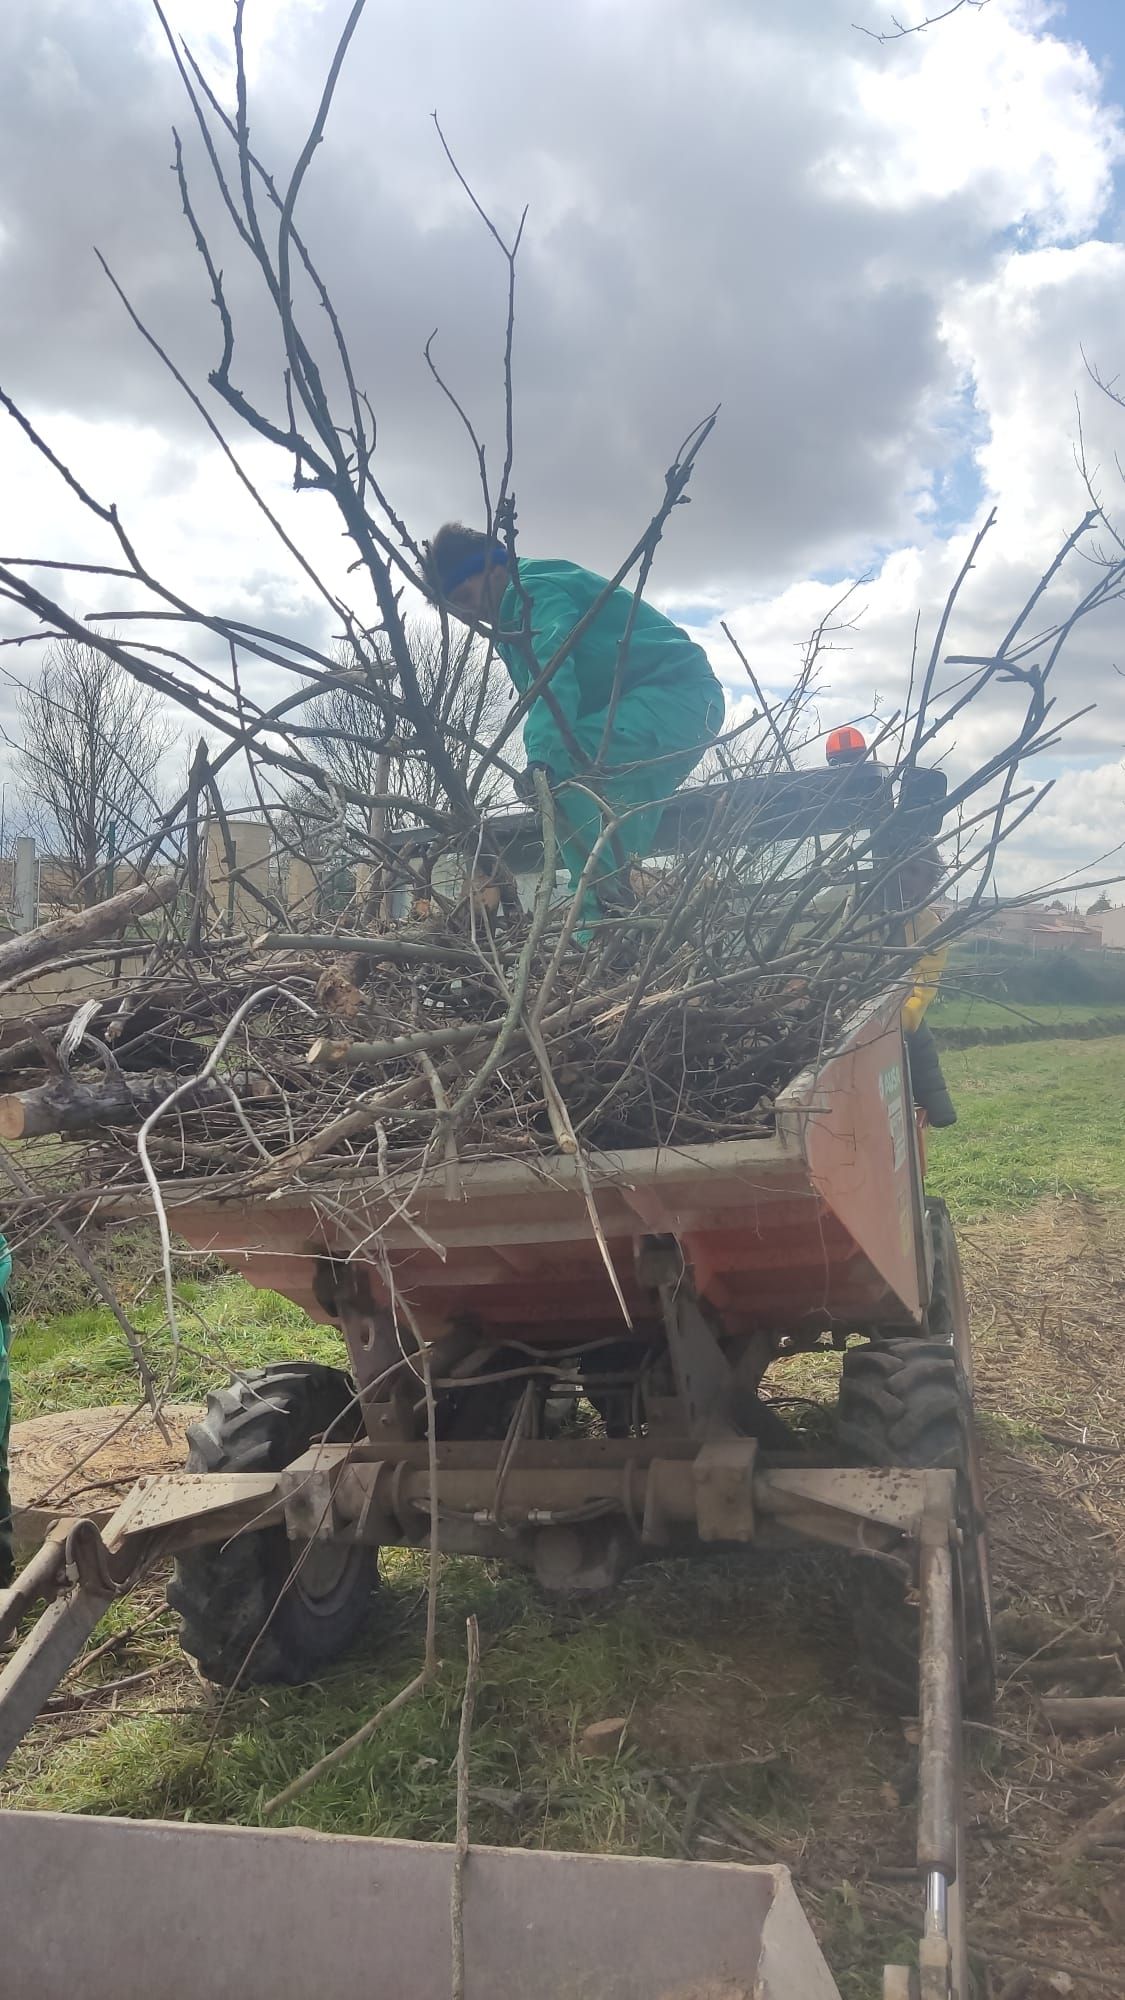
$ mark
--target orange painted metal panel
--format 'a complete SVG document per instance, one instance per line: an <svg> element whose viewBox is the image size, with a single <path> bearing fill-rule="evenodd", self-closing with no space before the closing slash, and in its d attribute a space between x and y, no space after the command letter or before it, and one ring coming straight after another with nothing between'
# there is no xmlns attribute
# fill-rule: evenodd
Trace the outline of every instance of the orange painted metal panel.
<svg viewBox="0 0 1125 2000"><path fill-rule="evenodd" d="M637 1287L633 1268L636 1243L647 1234L675 1235L703 1292L734 1336L760 1328L799 1332L826 1325L918 1323L926 1293L919 1167L896 1002L892 996L856 1017L840 1049L796 1080L777 1102L777 1132L772 1138L591 1158L600 1221L639 1337L647 1338L656 1325L651 1299ZM332 1205L267 1203L252 1207L188 1205L175 1210L175 1227L197 1247L216 1251L254 1283L282 1292L323 1320L312 1290L316 1260L329 1254L346 1259L351 1245L378 1232L399 1293L407 1296L423 1333L433 1338L465 1316L499 1336L532 1326L538 1342L573 1341L576 1327L593 1338L624 1331L571 1159L467 1163L460 1168L458 1193L440 1170L414 1191L410 1212L441 1255L375 1191L333 1190ZM386 1298L381 1263L363 1258L376 1298Z"/></svg>

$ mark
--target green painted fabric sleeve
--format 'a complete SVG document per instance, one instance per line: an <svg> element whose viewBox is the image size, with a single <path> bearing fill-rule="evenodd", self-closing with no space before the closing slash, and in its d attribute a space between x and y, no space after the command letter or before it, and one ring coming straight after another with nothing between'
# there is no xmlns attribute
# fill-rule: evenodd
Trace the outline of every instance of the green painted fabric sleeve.
<svg viewBox="0 0 1125 2000"><path fill-rule="evenodd" d="M561 647L576 624L588 613L607 585L605 578L566 561L519 561L519 582L531 605L531 661L519 639L499 637L496 646L518 691L524 692ZM621 645L633 608L633 593L624 587L615 590L550 680L551 693L571 729L585 717L605 712L612 697ZM683 687L695 681L720 694L706 654L682 629L642 600L636 611L622 675L620 694L644 688ZM524 739L528 762L542 762L563 773L571 769L573 761L546 700L535 701L525 722ZM499 633L518 631L522 616L520 592L510 584L499 609Z"/></svg>
<svg viewBox="0 0 1125 2000"><path fill-rule="evenodd" d="M534 672L520 644L498 646L517 689L522 693L560 648L583 612L577 606L577 594L567 587L567 580L547 574L536 576L531 590L524 573L533 570L546 572L568 566L520 564L521 578L531 597L531 644L536 664ZM549 703L541 697L533 704L524 723L524 738L527 761L567 767L570 760ZM583 687L573 652L554 673L550 685L552 697L572 730L583 709ZM510 585L501 607L501 625L518 625L522 616L517 594Z"/></svg>

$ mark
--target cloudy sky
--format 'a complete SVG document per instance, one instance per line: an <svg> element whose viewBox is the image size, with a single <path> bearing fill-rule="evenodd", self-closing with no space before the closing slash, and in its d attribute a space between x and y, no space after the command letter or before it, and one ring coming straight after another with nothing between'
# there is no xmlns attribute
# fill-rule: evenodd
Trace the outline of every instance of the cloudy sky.
<svg viewBox="0 0 1125 2000"><path fill-rule="evenodd" d="M853 27L917 21L944 1L818 0L368 0L300 215L378 414L381 480L418 535L474 507L475 467L421 357L427 335L500 461L505 267L449 173L429 116L435 107L461 163L503 230L530 205L519 276L515 482L523 549L614 569L654 508L674 446L717 403L721 420L665 540L651 593L701 636L735 695L742 674L717 626L725 615L771 690L790 685L801 639L854 578L858 622L826 662L820 710L825 723L902 701L916 614L927 634L973 530L994 504L999 518L970 584L953 649L978 653L994 643L1087 503L1074 461L1079 419L1100 489L1125 520L1125 416L1091 385L1082 357L1125 382L1125 11L1118 0L990 0L920 34L882 44ZM250 508L194 413L132 329L93 258L98 245L146 322L200 388L219 350L205 276L186 232L169 163L177 124L210 218L199 146L171 59L147 0L7 0L0 91L0 380L103 499L116 501L146 563L197 600L307 637L327 630L311 591ZM1060 673L1059 709L1098 704L1042 769L1057 788L1000 875L1011 891L1071 873L1125 870L1099 858L1125 839L1125 645L1117 606L1077 634ZM253 140L280 180L299 150L346 7L343 0L248 0ZM0 435L0 552L89 559L109 547L8 425ZM282 414L269 315L230 243L219 243L240 333L233 378ZM253 442L244 459L334 581L347 555L320 496L286 494L287 469ZM230 97L229 0L169 0L168 10L225 100ZM995 706L945 747L954 772L1004 720ZM91 584L70 600L80 612L116 608L105 586Z"/></svg>

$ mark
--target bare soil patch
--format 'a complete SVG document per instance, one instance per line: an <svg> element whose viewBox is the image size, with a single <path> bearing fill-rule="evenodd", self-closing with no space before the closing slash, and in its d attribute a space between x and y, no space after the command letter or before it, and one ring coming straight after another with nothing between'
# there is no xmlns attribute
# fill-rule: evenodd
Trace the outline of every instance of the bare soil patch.
<svg viewBox="0 0 1125 2000"><path fill-rule="evenodd" d="M1013 1954L993 1962L998 1973L1029 1972L1023 2000L1041 2000L1059 1991L1125 1994L1125 1738L1057 1737L1043 1718L1043 1696L1125 1693L1125 1213L1072 1197L961 1233L975 1332L977 1403L984 1440L1001 1648L1002 1694L992 1728L970 1729L969 1791L974 1943L984 1952ZM1072 1989L1052 1982L1052 1966L1074 1981Z"/></svg>

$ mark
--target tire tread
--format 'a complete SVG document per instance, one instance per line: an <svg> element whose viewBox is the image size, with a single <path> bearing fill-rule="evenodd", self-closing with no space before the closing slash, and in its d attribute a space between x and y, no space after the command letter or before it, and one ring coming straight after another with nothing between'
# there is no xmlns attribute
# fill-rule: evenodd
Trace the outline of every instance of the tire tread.
<svg viewBox="0 0 1125 2000"><path fill-rule="evenodd" d="M924 1334L881 1341L846 1352L837 1415L837 1439L853 1460L866 1465L952 1470L958 1474L958 1515L965 1534L959 1568L963 1627L963 1701L967 1712L980 1715L991 1709L995 1691L995 1670L986 1577L979 1563L977 1537L982 1529L972 1502L971 1473L975 1449L970 1388L955 1349L956 1323L953 1305L952 1232L944 1203L927 1203L934 1250L933 1290ZM886 1561L859 1559L854 1611L861 1671L868 1686L903 1712L917 1703L919 1612L910 1595L910 1581Z"/></svg>
<svg viewBox="0 0 1125 2000"><path fill-rule="evenodd" d="M278 1597L292 1562L292 1549L281 1526L184 1551L177 1560L167 1593L168 1603L181 1617L181 1643L207 1678L222 1684L301 1683L342 1652L364 1624L376 1575L375 1562L334 1616L312 1621L294 1592ZM324 1431L344 1420L336 1435L341 1442L357 1434L360 1422L350 1409L353 1387L344 1371L319 1363L284 1362L249 1371L232 1384L208 1393L204 1416L188 1429L188 1472L272 1472L292 1462Z"/></svg>

